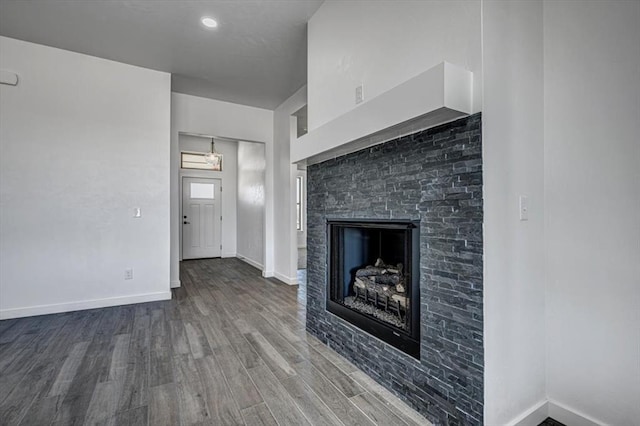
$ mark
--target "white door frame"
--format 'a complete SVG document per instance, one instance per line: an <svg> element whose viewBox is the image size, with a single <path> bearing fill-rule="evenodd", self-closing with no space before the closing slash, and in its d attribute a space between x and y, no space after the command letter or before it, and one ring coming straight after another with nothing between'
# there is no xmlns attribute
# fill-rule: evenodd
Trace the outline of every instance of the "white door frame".
<svg viewBox="0 0 640 426"><path fill-rule="evenodd" d="M221 192L224 184L222 177L204 176L200 173L188 174L184 174L180 173L179 190L179 217L180 221L179 232L179 260L183 261L183 228L182 224L184 215L183 210L183 187L185 178L192 178L212 180L216 180L220 181ZM222 199L220 195L220 214L222 218L221 220L224 222ZM221 246L223 239L224 227L221 226L220 236ZM221 257L223 250L221 247Z"/></svg>

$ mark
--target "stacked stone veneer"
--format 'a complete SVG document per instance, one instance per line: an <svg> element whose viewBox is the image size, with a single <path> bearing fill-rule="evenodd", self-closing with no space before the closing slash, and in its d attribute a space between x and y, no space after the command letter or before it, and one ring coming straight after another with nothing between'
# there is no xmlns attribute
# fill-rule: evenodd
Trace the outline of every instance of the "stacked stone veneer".
<svg viewBox="0 0 640 426"><path fill-rule="evenodd" d="M482 231L483 215L482 182L481 118L479 114L308 167L308 273L307 330L407 402L436 424L483 424L483 296ZM327 270L327 218L420 219L421 359L416 360L326 311Z"/></svg>

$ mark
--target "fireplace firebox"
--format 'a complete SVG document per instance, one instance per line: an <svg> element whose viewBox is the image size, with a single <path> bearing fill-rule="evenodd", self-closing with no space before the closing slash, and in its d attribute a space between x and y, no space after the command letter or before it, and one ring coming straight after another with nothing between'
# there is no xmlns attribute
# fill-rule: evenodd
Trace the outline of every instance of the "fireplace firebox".
<svg viewBox="0 0 640 426"><path fill-rule="evenodd" d="M419 226L419 221L401 220L336 219L327 221L329 249L329 271L326 307L328 311L419 360L420 349Z"/></svg>

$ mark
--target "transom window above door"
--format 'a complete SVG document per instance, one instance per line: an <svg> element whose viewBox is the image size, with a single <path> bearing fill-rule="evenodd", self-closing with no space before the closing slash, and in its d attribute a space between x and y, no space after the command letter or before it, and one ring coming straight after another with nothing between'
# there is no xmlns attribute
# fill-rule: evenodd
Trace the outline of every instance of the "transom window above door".
<svg viewBox="0 0 640 426"><path fill-rule="evenodd" d="M181 168L186 169L194 169L214 171L222 171L222 154L216 154L220 156L220 161L216 164L212 164L207 162L205 156L207 154L196 152L185 152L187 151L181 153Z"/></svg>

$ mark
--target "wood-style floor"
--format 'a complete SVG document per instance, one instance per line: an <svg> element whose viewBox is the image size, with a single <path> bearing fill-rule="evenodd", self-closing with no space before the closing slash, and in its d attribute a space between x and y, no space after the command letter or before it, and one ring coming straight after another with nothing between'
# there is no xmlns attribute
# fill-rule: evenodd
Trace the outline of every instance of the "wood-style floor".
<svg viewBox="0 0 640 426"><path fill-rule="evenodd" d="M20 319L0 321L0 424L5 425L244 425L416 425L428 422L344 359L304 331L305 301L304 287L293 287L262 278L257 270L236 259L214 259L182 262L182 287L174 291L174 300Z"/></svg>

